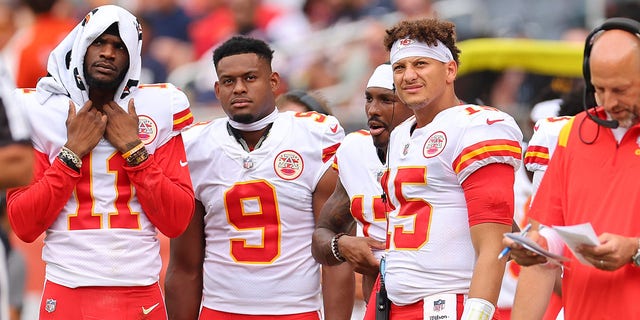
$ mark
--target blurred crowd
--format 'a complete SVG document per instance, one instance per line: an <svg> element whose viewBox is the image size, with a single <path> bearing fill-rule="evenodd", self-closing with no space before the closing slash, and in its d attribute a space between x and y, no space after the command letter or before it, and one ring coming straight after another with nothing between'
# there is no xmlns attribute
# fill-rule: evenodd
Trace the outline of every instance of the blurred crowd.
<svg viewBox="0 0 640 320"><path fill-rule="evenodd" d="M459 41L483 37L509 37L557 40L575 35L584 36L580 31L588 29L611 10L631 12L626 6L637 6L631 1L600 1L599 7L592 2L580 0L541 1L477 0L191 0L90 0L1 0L0 5L0 46L19 87L34 87L38 79L46 73L46 63L49 52L74 25L78 18L89 9L103 4L114 3L125 7L141 18L144 32L143 59L143 82L172 82L189 94L197 119L206 120L223 115L212 89L215 76L212 72L211 50L231 35L244 34L267 40L275 50L274 68L284 79L282 93L292 90L313 91L325 97L335 114L348 132L362 128L365 121L360 110L364 100L362 94L366 79L376 66L389 58L381 44L385 29L401 19L436 16L456 22ZM552 80L532 79L521 72L494 71L474 76L469 94L459 93L462 97L476 100L482 96L481 102L512 111L517 118L526 118L531 107L540 100L560 96L561 91L542 96Z"/></svg>
<svg viewBox="0 0 640 320"><path fill-rule="evenodd" d="M366 81L376 67L388 60L389 55L383 46L384 30L403 19L439 16L455 23L459 41L481 38L521 38L555 40L575 43L581 49L587 31L606 17L623 15L640 21L640 3L628 0L540 0L536 1L512 0L111 0L0 0L0 54L7 64L19 87L35 87L39 78L46 75L46 65L49 53L89 9L106 4L118 4L128 9L141 19L143 31L142 83L171 82L188 94L196 120L207 120L224 115L213 92L214 77L212 49L233 35L242 34L264 39L275 49L274 70L279 72L283 80L280 103L313 98L337 117L347 132L366 127L366 119L363 110ZM536 120L557 115L560 98L575 92L582 78L578 71L574 76L532 73L518 68L508 68L501 70L488 70L461 75L457 85L459 96L468 102L493 106L511 114L518 120L527 139ZM22 280L25 276L25 261L18 261L17 273ZM464 49L461 56L462 65L466 64Z"/></svg>

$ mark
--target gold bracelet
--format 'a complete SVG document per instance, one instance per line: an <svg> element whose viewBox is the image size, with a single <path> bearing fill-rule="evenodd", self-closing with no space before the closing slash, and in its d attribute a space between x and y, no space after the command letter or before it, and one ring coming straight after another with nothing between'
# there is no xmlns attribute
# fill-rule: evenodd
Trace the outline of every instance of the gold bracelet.
<svg viewBox="0 0 640 320"><path fill-rule="evenodd" d="M129 158L132 154L136 152L145 146L143 142L139 142L141 143L137 145L128 151L121 155L125 159Z"/></svg>
<svg viewBox="0 0 640 320"><path fill-rule="evenodd" d="M147 150L143 147L130 155L129 157L125 159L128 166L133 167L137 166L143 162L148 159L149 155Z"/></svg>

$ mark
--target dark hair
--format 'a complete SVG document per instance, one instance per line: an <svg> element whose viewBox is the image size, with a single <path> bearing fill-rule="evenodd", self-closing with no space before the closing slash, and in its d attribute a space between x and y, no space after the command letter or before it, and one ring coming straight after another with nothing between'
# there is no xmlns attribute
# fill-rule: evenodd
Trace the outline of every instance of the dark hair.
<svg viewBox="0 0 640 320"><path fill-rule="evenodd" d="M291 102L296 103L305 107L309 111L314 111L322 114L329 115L333 115L329 109L328 102L323 96L316 92L307 92L300 90L292 90L287 92L280 95L276 100L276 105L280 105L287 101Z"/></svg>
<svg viewBox="0 0 640 320"><path fill-rule="evenodd" d="M36 14L41 14L45 13L50 12L57 1L58 0L22 0L22 2L26 5Z"/></svg>
<svg viewBox="0 0 640 320"><path fill-rule="evenodd" d="M561 98L560 108L558 112L558 116L573 116L583 111L584 111L584 95L583 97L584 89L584 83L581 79L580 81L575 81L572 90L563 94ZM587 105L594 105L596 104L594 95L587 95Z"/></svg>
<svg viewBox="0 0 640 320"><path fill-rule="evenodd" d="M386 35L384 40L384 44L388 51L390 51L395 41L406 38L409 38L433 46L437 45L437 40L441 41L452 53L454 61L459 64L459 55L461 51L456 47L456 35L455 26L452 22L431 18L430 19L410 20L405 20L398 23L391 28L386 30Z"/></svg>
<svg viewBox="0 0 640 320"><path fill-rule="evenodd" d="M117 22L113 22L103 33L103 34L107 34L116 36L121 37L119 31L119 26Z"/></svg>
<svg viewBox="0 0 640 320"><path fill-rule="evenodd" d="M249 53L254 53L260 58L266 60L270 66L273 58L273 51L267 43L261 40L249 37L241 36L234 36L215 49L213 55L214 66L217 67L219 62L222 58L234 55Z"/></svg>

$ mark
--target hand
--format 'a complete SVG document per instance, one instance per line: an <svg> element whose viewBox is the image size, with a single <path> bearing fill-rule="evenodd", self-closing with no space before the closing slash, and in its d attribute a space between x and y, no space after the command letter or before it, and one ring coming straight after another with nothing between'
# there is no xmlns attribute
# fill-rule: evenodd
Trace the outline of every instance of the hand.
<svg viewBox="0 0 640 320"><path fill-rule="evenodd" d="M638 248L638 242L636 238L629 238L615 234L603 233L598 237L601 244L597 246L588 246L584 245L576 247L576 251L584 256L586 260L592 263L597 268L602 270L613 271L631 262L631 257L634 255Z"/></svg>
<svg viewBox="0 0 640 320"><path fill-rule="evenodd" d="M67 141L65 146L81 158L93 150L104 134L107 123L107 116L93 107L91 101L87 101L83 107L76 113L76 109L73 102L69 100L69 105L68 116L66 121L67 133Z"/></svg>
<svg viewBox="0 0 640 320"><path fill-rule="evenodd" d="M108 119L105 132L105 138L117 149L122 153L125 153L140 143L141 141L138 136L138 132L139 126L138 117L135 110L134 100L130 99L128 106L128 113L123 110L118 104L113 101L111 101L103 106L103 111L106 115Z"/></svg>
<svg viewBox="0 0 640 320"><path fill-rule="evenodd" d="M521 245L516 243L512 240L507 237L503 237L503 245L511 248L510 254L512 259L518 264L522 266L529 266L539 264L543 264L547 262L547 258L525 248ZM534 241L539 245L546 250L548 246L545 238L540 235L537 230L533 230L529 232L528 231L527 236Z"/></svg>
<svg viewBox="0 0 640 320"><path fill-rule="evenodd" d="M372 254L372 249L384 250L386 246L384 242L377 241L371 238L367 237L341 236L338 241L338 245L340 253L352 266L356 272L369 275L376 275L379 271L379 260Z"/></svg>

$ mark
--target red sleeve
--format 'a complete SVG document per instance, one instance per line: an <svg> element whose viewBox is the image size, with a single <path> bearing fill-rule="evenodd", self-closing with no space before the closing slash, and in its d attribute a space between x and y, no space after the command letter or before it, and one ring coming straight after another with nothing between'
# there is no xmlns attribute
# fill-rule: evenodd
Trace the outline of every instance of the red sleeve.
<svg viewBox="0 0 640 320"><path fill-rule="evenodd" d="M123 166L136 190L136 195L147 217L162 233L171 238L179 236L187 227L193 215L195 202L193 189L189 173L188 167L180 165L187 162L182 138L180 135L173 138L167 143L161 147L143 163L135 167Z"/></svg>
<svg viewBox="0 0 640 320"><path fill-rule="evenodd" d="M468 177L462 184L468 208L469 225L472 226L482 223L497 223L511 225L512 223L514 211L514 185L515 175L514 168L510 165L506 164L494 163L483 167L477 170Z"/></svg>
<svg viewBox="0 0 640 320"><path fill-rule="evenodd" d="M26 242L33 242L37 237L51 226L70 198L76 185L80 179L81 174L68 167L57 158L52 165L49 164L48 155L35 151L34 177L32 182L29 186L7 190L7 213L13 230L20 239Z"/></svg>

